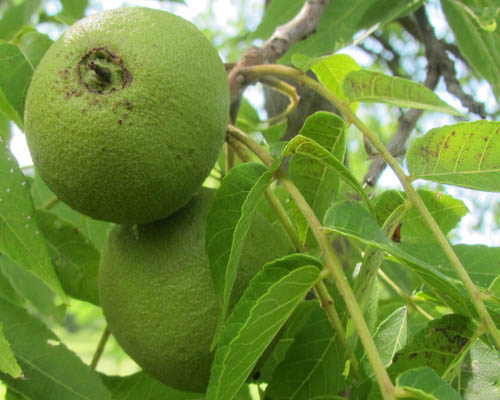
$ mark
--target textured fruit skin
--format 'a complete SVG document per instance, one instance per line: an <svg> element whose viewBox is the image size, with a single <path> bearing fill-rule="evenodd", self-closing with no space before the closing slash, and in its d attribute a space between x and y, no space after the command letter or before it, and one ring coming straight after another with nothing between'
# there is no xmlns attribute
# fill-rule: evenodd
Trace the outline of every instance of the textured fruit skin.
<svg viewBox="0 0 500 400"><path fill-rule="evenodd" d="M83 19L71 26L48 50L35 72L27 96L25 122L27 140L34 163L41 177L59 198L78 211L94 218L119 223L146 223L166 217L185 205L198 190L215 162L224 140L229 111L229 90L225 68L212 45L194 25L168 12L138 7L130 7L103 12ZM102 88L87 84L98 75L89 64L104 55L110 59L105 67L114 74L107 87L106 78Z"/></svg>
<svg viewBox="0 0 500 400"><path fill-rule="evenodd" d="M208 383L212 358L210 347L214 332L219 308L206 254L204 233L210 198L213 191L204 189L187 206L166 219L145 225L118 226L110 234L102 252L99 279L99 289L101 305L110 330L125 351L147 372L169 386L186 391L204 392ZM253 221L243 252L230 306L234 305L245 289L254 275L265 263L285 255L288 251L287 245L262 215L257 214Z"/></svg>

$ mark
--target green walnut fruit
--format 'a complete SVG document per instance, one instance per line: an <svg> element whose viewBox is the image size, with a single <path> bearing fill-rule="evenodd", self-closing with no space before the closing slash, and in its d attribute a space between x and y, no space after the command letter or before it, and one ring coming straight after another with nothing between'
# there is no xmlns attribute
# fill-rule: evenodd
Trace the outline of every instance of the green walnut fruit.
<svg viewBox="0 0 500 400"><path fill-rule="evenodd" d="M47 51L36 70L27 94L25 124L27 140L34 163L41 177L58 197L74 209L93 218L119 223L146 223L164 218L184 206L199 189L215 162L224 140L229 110L229 89L225 68L213 46L194 25L168 12L138 7L131 7L103 12L83 19L71 26Z"/></svg>
<svg viewBox="0 0 500 400"><path fill-rule="evenodd" d="M204 392L208 383L213 355L210 351L219 307L205 249L205 223L212 191L204 188L188 205L166 219L143 225L119 225L111 232L102 251L99 278L99 291L101 305L110 330L124 350L133 359L147 372L170 387L193 392ZM264 216L256 214L245 242L229 307L234 306L254 275L265 263L286 255L288 247Z"/></svg>

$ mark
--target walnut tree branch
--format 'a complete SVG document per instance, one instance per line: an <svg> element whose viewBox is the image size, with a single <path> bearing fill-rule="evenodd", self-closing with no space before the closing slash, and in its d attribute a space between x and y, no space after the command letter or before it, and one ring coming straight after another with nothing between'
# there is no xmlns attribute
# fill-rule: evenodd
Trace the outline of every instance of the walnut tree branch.
<svg viewBox="0 0 500 400"><path fill-rule="evenodd" d="M283 56L293 45L299 41L303 40L315 32L320 19L331 0L307 0L297 15L287 23L277 27L269 39L264 42L262 46L258 47L254 46L249 48L230 71L228 75L230 91L231 109L231 118L234 122L239 106L239 104L243 91L248 84L240 70L244 68L265 63L273 63Z"/></svg>

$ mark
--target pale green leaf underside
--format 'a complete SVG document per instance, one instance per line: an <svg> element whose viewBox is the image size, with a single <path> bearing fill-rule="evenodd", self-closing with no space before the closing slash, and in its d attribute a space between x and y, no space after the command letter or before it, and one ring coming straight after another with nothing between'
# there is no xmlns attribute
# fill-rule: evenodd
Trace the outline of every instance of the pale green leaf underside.
<svg viewBox="0 0 500 400"><path fill-rule="evenodd" d="M432 369L428 367L423 367L415 369L409 370L399 375L396 381L397 385L403 388L414 396L417 400L462 400L462 397Z"/></svg>
<svg viewBox="0 0 500 400"><path fill-rule="evenodd" d="M453 115L460 115L462 114L443 101L432 91L423 85L409 80L371 71L361 70L349 72L346 76L342 84L343 91L347 99L351 102L377 102L388 103L400 107L421 109L452 114Z"/></svg>
<svg viewBox="0 0 500 400"><path fill-rule="evenodd" d="M242 386L261 355L281 328L296 307L303 299L312 286L318 279L320 271L320 263L311 257L296 254L275 261L265 265L262 271L255 276L250 285L238 302L223 329L212 367L210 382L207 392L207 400L223 400L233 398Z"/></svg>
<svg viewBox="0 0 500 400"><path fill-rule="evenodd" d="M422 137L413 141L407 153L406 161L412 179L421 179L478 190L494 192L500 192L500 122L482 120L474 122L464 122L433 129L428 132Z"/></svg>

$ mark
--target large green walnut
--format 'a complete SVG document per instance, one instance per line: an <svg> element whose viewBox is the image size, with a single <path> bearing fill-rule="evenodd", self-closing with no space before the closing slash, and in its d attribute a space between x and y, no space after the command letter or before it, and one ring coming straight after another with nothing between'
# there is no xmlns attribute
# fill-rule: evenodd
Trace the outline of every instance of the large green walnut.
<svg viewBox="0 0 500 400"><path fill-rule="evenodd" d="M103 12L83 19L71 26L48 50L35 72L27 96L25 122L27 140L34 163L41 177L59 198L75 209L94 218L120 223L146 223L166 217L185 205L198 190L214 164L224 140L228 120L229 98L228 81L224 66L212 45L195 26L179 17L163 11L137 7L131 7Z"/></svg>
<svg viewBox="0 0 500 400"><path fill-rule="evenodd" d="M212 190L203 189L188 205L166 219L145 225L120 225L110 233L102 252L99 279L100 302L110 330L122 347L145 371L171 387L194 392L204 392L208 383L213 355L210 350L219 308L205 250L205 222ZM265 263L285 255L290 248L263 215L256 214L245 242L230 303L230 309L234 306L254 275Z"/></svg>

